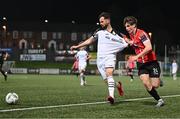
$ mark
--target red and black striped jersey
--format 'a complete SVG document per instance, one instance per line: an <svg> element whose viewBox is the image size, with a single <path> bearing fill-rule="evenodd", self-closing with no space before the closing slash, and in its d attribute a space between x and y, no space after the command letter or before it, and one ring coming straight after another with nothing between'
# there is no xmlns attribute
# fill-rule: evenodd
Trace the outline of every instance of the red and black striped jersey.
<svg viewBox="0 0 180 119"><path fill-rule="evenodd" d="M148 40L150 40L150 39L146 32L142 30L138 29L137 29L135 34L130 34L130 37L133 42L132 48L133 47L135 49L135 53L138 54L142 52L145 47L146 46L142 43ZM155 52L151 50L151 51L142 57L139 57L137 61L137 62L144 63L157 60L156 57Z"/></svg>

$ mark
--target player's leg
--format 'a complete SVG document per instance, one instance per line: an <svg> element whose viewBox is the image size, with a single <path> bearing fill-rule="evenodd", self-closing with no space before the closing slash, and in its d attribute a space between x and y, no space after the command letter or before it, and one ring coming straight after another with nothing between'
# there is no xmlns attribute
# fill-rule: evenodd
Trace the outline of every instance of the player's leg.
<svg viewBox="0 0 180 119"><path fill-rule="evenodd" d="M115 82L113 78L113 74L114 68L112 67L106 67L106 72L108 87L109 95L107 99L112 105L114 102L114 96Z"/></svg>
<svg viewBox="0 0 180 119"><path fill-rule="evenodd" d="M151 82L154 89L154 91L156 87L157 89L159 87L161 82L160 77L161 70L159 65L158 62L154 62L148 67L150 72L150 74L149 72ZM156 99L158 102L156 106L156 107L160 107L164 105L164 103L163 99L160 98L159 94L158 96L159 98ZM158 94L158 93L156 90L157 94Z"/></svg>
<svg viewBox="0 0 180 119"><path fill-rule="evenodd" d="M79 73L80 85L83 86L84 86L83 76L84 78L84 76L81 64L79 64L78 69L79 69Z"/></svg>
<svg viewBox="0 0 180 119"><path fill-rule="evenodd" d="M160 68L158 62L154 62L150 64L147 68L149 71L149 75L151 82L152 86L152 90L154 90L154 93L151 94L154 94L155 97L154 97L158 102L156 106L159 107L164 105L164 102L160 97L157 91L156 92L156 87L157 89L160 85L160 72L161 74Z"/></svg>
<svg viewBox="0 0 180 119"><path fill-rule="evenodd" d="M84 86L86 82L85 79L85 69L87 65L87 64L83 62L79 62L79 66L78 64L79 68L80 76L81 86Z"/></svg>
<svg viewBox="0 0 180 119"><path fill-rule="evenodd" d="M149 94L156 100L159 101L161 99L155 88L153 87L150 79L148 74L144 74L140 75L140 78L144 85Z"/></svg>
<svg viewBox="0 0 180 119"><path fill-rule="evenodd" d="M81 70L79 72L80 84L82 86L84 86L83 81L83 74Z"/></svg>
<svg viewBox="0 0 180 119"><path fill-rule="evenodd" d="M85 82L84 70L80 70L80 76L81 86L85 86L86 80Z"/></svg>
<svg viewBox="0 0 180 119"><path fill-rule="evenodd" d="M152 78L151 76L150 80L151 78L152 85L154 88L158 88L160 85L160 78L154 78L156 77Z"/></svg>
<svg viewBox="0 0 180 119"><path fill-rule="evenodd" d="M172 75L174 81L175 76L173 72Z"/></svg>
<svg viewBox="0 0 180 119"><path fill-rule="evenodd" d="M146 74L144 74L140 76L140 78L143 82L143 83L146 88L148 92L154 99L158 101L158 104L157 102L156 107L160 107L164 105L164 102L160 97L158 93L154 87L152 86L151 81L147 78L150 77Z"/></svg>
<svg viewBox="0 0 180 119"><path fill-rule="evenodd" d="M98 70L101 75L101 76L105 83L108 87L108 91L109 89L109 84L107 84L111 82L110 81L112 78L111 77L107 77L105 65L105 59L104 58L100 58L100 60L98 57L97 62L97 66ZM112 105L114 102L114 97L113 99L114 95L113 94L111 98L110 93L112 91L109 91L109 97L108 95L107 99ZM108 76L109 74L109 69L108 71ZM108 80L109 79L109 82Z"/></svg>
<svg viewBox="0 0 180 119"><path fill-rule="evenodd" d="M154 88L158 88L161 84L162 83L160 78L161 70L158 62L152 62L147 68L149 71L149 76L151 80L152 84L152 85Z"/></svg>
<svg viewBox="0 0 180 119"><path fill-rule="evenodd" d="M78 78L79 75L78 70L79 70L78 68L79 62L77 60L74 62L74 72Z"/></svg>
<svg viewBox="0 0 180 119"><path fill-rule="evenodd" d="M83 68L83 80L85 86L87 83L86 79L85 78L85 73L87 65L85 62L82 68Z"/></svg>
<svg viewBox="0 0 180 119"><path fill-rule="evenodd" d="M115 55L109 56L107 57L106 64L105 64L106 66L105 67L112 67L114 72L115 67L115 64L116 64L116 56ZM120 96L123 96L124 95L124 91L123 92L122 83L119 81L118 82L113 81L115 82L115 85L117 89ZM112 75L113 75L113 72L112 72ZM114 80L114 79L113 79Z"/></svg>
<svg viewBox="0 0 180 119"><path fill-rule="evenodd" d="M175 80L177 80L177 73L175 73Z"/></svg>
<svg viewBox="0 0 180 119"><path fill-rule="evenodd" d="M113 78L113 72L115 70L111 67L107 67L106 69L106 73L108 85L109 95L110 96L113 98L114 98L114 92L115 82Z"/></svg>
<svg viewBox="0 0 180 119"><path fill-rule="evenodd" d="M4 64L0 64L0 71L3 75L6 82L7 80L7 76L6 72L2 69L2 65Z"/></svg>
<svg viewBox="0 0 180 119"><path fill-rule="evenodd" d="M151 78L152 85L154 89L159 87L160 85L160 79L158 78ZM160 107L164 105L164 103L163 99L160 98L160 95L158 99L156 99L158 102L156 106L156 107ZM157 91L157 93L158 93L158 92Z"/></svg>
<svg viewBox="0 0 180 119"><path fill-rule="evenodd" d="M177 78L176 73L173 73L173 80L176 80Z"/></svg>
<svg viewBox="0 0 180 119"><path fill-rule="evenodd" d="M129 70L129 74L131 78L130 81L132 82L134 80L133 73L132 71L134 70L130 69Z"/></svg>
<svg viewBox="0 0 180 119"><path fill-rule="evenodd" d="M80 80L81 84L80 82L81 86L85 86L85 82L84 71L81 70L80 76Z"/></svg>

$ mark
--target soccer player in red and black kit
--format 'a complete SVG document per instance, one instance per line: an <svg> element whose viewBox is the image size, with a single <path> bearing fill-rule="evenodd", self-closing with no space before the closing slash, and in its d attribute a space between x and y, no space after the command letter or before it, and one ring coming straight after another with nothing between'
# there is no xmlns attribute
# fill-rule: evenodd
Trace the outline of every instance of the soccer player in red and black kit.
<svg viewBox="0 0 180 119"><path fill-rule="evenodd" d="M156 58L155 52L152 51L152 47L150 39L146 32L142 30L137 28L137 20L135 17L131 16L128 16L124 18L124 25L128 33L129 33L130 39L126 38L126 42L132 46L135 51L136 55L135 56L131 56L130 59L132 61L137 61L138 73L142 82L150 95L158 102L156 105L156 107L160 107L164 105L164 103L163 99L161 99L155 88L158 88L160 85L160 67L158 62Z"/></svg>

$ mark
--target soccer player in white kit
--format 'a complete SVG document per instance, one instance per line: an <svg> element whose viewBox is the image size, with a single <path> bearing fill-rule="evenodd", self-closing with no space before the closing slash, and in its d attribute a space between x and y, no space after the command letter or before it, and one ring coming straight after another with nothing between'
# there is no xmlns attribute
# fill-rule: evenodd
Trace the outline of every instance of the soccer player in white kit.
<svg viewBox="0 0 180 119"><path fill-rule="evenodd" d="M177 76L176 76L178 68L178 64L177 66L176 60L173 60L172 66L172 70L173 80L177 80Z"/></svg>
<svg viewBox="0 0 180 119"><path fill-rule="evenodd" d="M104 12L99 15L99 21L102 28L97 31L89 38L83 42L78 45L71 46L71 50L79 48L85 46L89 45L95 41L99 42L98 43L97 56L97 66L100 73L103 79L108 85L109 97L108 95L107 99L112 105L114 102L114 91L115 85L116 83L117 88L119 92L119 95L123 96L123 90L120 82L115 83L113 78L113 73L115 68L116 60L116 53L124 49L128 45L122 37L115 33L111 25L110 20L110 14L106 12Z"/></svg>
<svg viewBox="0 0 180 119"><path fill-rule="evenodd" d="M91 57L92 56L88 55L87 50L86 52L85 47L81 47L79 51L77 52L76 57L78 61L78 68L79 72L80 76L79 74L80 78L80 84L81 86L85 86L85 84L87 84L85 79L85 75L84 75L87 65L87 59L88 61Z"/></svg>

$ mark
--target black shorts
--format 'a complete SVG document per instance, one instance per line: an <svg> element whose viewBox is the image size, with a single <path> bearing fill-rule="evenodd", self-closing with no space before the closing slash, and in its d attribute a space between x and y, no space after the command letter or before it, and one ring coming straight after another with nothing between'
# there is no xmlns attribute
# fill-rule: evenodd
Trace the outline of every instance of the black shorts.
<svg viewBox="0 0 180 119"><path fill-rule="evenodd" d="M153 62L141 63L138 62L137 64L138 70L138 75L140 76L142 74L149 74L149 77L159 78L160 76L161 70L158 62L156 61L151 61Z"/></svg>
<svg viewBox="0 0 180 119"><path fill-rule="evenodd" d="M128 72L132 72L133 70L134 69L130 68L129 67Z"/></svg>
<svg viewBox="0 0 180 119"><path fill-rule="evenodd" d="M133 69L131 68L129 68L127 74L129 75L133 75Z"/></svg>

